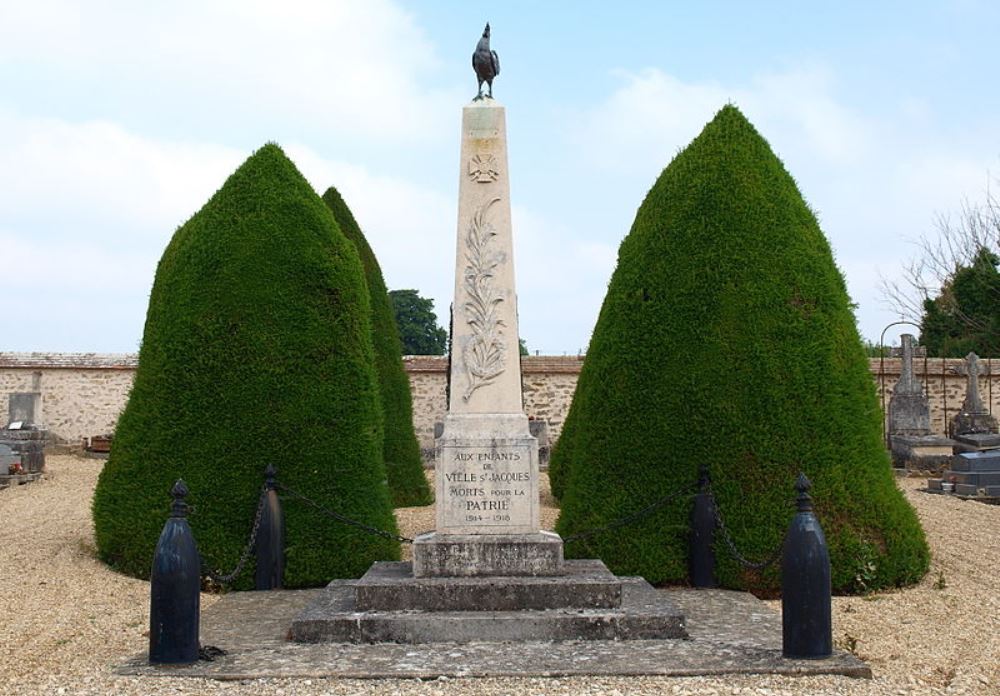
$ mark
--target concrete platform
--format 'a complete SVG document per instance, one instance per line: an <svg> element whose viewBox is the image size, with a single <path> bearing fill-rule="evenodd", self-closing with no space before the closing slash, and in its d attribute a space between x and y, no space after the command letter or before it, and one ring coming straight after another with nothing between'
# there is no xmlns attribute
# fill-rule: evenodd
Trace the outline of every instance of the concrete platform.
<svg viewBox="0 0 1000 696"><path fill-rule="evenodd" d="M331 584L290 623L289 639L299 642L375 643L404 643L409 644L527 641L674 639L687 637L683 614L666 595L657 592L641 578L618 578L622 603L615 607L583 608L570 607L539 610L477 611L455 611L359 610L355 603L356 581L339 581Z"/></svg>
<svg viewBox="0 0 1000 696"><path fill-rule="evenodd" d="M136 656L115 670L118 674L151 677L161 676L240 680L263 678L390 678L485 677L489 676L530 677L644 675L688 676L740 674L833 675L871 678L871 669L854 655L840 651L825 660L786 660L781 655L781 616L750 594L719 590L670 589L654 591L672 600L687 617L688 640L578 641L513 643L424 644L308 644L288 642L287 633L292 620L324 591L314 590L230 593L202 613L202 644L224 648L229 653L212 661L181 667L150 667L145 654Z"/></svg>
<svg viewBox="0 0 1000 696"><path fill-rule="evenodd" d="M374 564L364 576L355 583L355 606L358 611L504 611L576 608L611 608L620 606L622 599L621 581L612 574L602 562L593 560L564 561L564 574L559 576L519 576L502 578L444 577L414 578L410 562L383 562Z"/></svg>

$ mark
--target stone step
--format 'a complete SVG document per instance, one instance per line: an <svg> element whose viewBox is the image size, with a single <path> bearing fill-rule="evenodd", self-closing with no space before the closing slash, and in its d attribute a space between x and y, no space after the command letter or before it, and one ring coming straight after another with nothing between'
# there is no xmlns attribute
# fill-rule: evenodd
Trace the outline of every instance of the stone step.
<svg viewBox="0 0 1000 696"><path fill-rule="evenodd" d="M560 576L468 577L436 577L414 578L410 562L376 562L354 586L357 611L398 611L405 610L436 611L505 611L574 608L585 609L618 607L621 603L622 583L598 560L576 560L563 562L564 574Z"/></svg>
<svg viewBox="0 0 1000 696"><path fill-rule="evenodd" d="M418 644L444 642L455 643L517 641L606 640L649 640L687 637L684 615L664 593L659 593L641 578L619 578L622 588L622 605L617 608L498 611L359 611L355 603L357 580L340 580L330 583L317 600L305 608L292 623L289 633L290 640L308 643L332 642L355 643L403 643Z"/></svg>
<svg viewBox="0 0 1000 696"><path fill-rule="evenodd" d="M951 463L951 470L958 472L965 472L1000 471L1000 451L985 451L983 452L967 452L955 456Z"/></svg>
<svg viewBox="0 0 1000 696"><path fill-rule="evenodd" d="M981 487L989 485L1000 485L1000 471L976 472L953 471L945 472L944 477L947 480L952 480L957 484L966 484Z"/></svg>

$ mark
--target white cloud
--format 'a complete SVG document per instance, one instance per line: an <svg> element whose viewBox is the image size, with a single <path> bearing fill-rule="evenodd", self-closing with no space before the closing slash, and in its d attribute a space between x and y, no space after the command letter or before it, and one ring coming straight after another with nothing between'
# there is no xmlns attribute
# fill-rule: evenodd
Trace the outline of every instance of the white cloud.
<svg viewBox="0 0 1000 696"><path fill-rule="evenodd" d="M148 295L157 262L175 229L198 210L250 153L194 142L147 138L106 122L71 123L55 119L27 119L0 112L0 131L12 136L0 141L0 274L0 295L32 306L32 315L48 317L48 322L71 327L81 322L80 303L86 298L92 314L103 317L104 332L94 349L132 350L140 334ZM456 209L450 199L433 189L398 178L375 174L361 165L326 158L309 147L293 143L283 147L319 194L334 184L348 202L379 259L389 288L413 287L434 298L443 322L452 293ZM42 333L60 335L52 325Z"/></svg>
<svg viewBox="0 0 1000 696"><path fill-rule="evenodd" d="M25 220L25 229L44 229L50 238L74 239L86 235L80 242L97 243L151 236L160 241L202 205L246 155L235 150L207 144L153 140L129 132L116 124L98 121L73 123L57 119L26 119L0 111L0 131L7 136L0 141L0 216L13 233L20 233L15 221Z"/></svg>
<svg viewBox="0 0 1000 696"><path fill-rule="evenodd" d="M831 242L839 266L844 271L853 300L859 304L859 322L863 335L874 336L896 316L882 304L878 273L893 278L914 250L906 241L932 232L936 213L958 208L964 196L980 199L990 167L995 165L996 152L982 149L982 142L1000 142L1000 129L977 133L975 138L932 129L927 102L907 97L880 118L849 106L839 92L835 73L822 66L806 66L782 73L760 74L745 84L687 83L657 69L621 74L621 87L579 119L567 136L589 169L627 181L630 187L648 186L678 150L686 146L725 103L734 102L768 141L796 179L808 203L819 211L820 223Z"/></svg>
<svg viewBox="0 0 1000 696"><path fill-rule="evenodd" d="M97 3L80 3L75 0L34 0L29 3L8 3L0 13L0 64L15 65L26 63L72 88L86 85L85 96L76 96L103 109L102 98L127 99L130 110L149 102L191 118L192 104L206 118L224 116L237 127L248 121L267 121L269 117L288 127L298 123L335 132L343 130L381 138L404 139L434 133L454 95L419 88L422 76L440 66L433 47L411 16L387 0L230 0L208 3L192 0L155 4L113 0Z"/></svg>

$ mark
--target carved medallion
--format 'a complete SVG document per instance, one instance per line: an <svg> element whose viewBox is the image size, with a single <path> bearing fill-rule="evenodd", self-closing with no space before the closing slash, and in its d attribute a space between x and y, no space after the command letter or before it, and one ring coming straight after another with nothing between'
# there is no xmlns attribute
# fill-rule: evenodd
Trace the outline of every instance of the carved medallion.
<svg viewBox="0 0 1000 696"><path fill-rule="evenodd" d="M471 157L469 162L468 169L469 176L478 183L490 183L496 181L499 176L499 163L496 157L491 153L480 153Z"/></svg>

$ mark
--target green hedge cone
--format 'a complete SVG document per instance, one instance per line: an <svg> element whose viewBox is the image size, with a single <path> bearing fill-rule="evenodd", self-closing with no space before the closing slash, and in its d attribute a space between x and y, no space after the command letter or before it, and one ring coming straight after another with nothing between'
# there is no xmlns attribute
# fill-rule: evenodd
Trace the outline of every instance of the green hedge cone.
<svg viewBox="0 0 1000 696"><path fill-rule="evenodd" d="M177 230L160 261L153 286L133 390L118 423L110 457L99 478L92 506L99 556L121 572L148 578L154 545L167 513L171 484L180 477L188 483L193 510L189 519L202 555L212 566L229 572L236 564L251 529L266 464L277 466L279 482L352 519L392 532L396 530L382 456L382 422L374 364L369 299L357 250L340 231L328 208L277 145L267 144L245 161L201 210ZM399 558L398 543L337 522L286 494L286 587L322 585L334 577L359 577L374 560ZM236 587L252 586L252 560Z"/></svg>
<svg viewBox="0 0 1000 696"><path fill-rule="evenodd" d="M814 482L812 496L829 544L834 591L855 592L916 582L928 569L928 548L916 515L895 484L881 437L881 414L846 289L828 243L793 180L768 145L736 107L729 105L669 164L648 193L624 242L593 334L572 407L552 463L563 500L557 529L564 536L616 520L697 481L699 465L708 464L717 505L739 551L750 560L765 560L780 544L793 511L794 481L801 470ZM641 575L653 582L683 583L687 579L690 497L663 507L635 524L567 545L568 556L602 558L616 574ZM761 573L740 567L717 540L717 578L724 587L772 592L781 588L778 567Z"/></svg>

